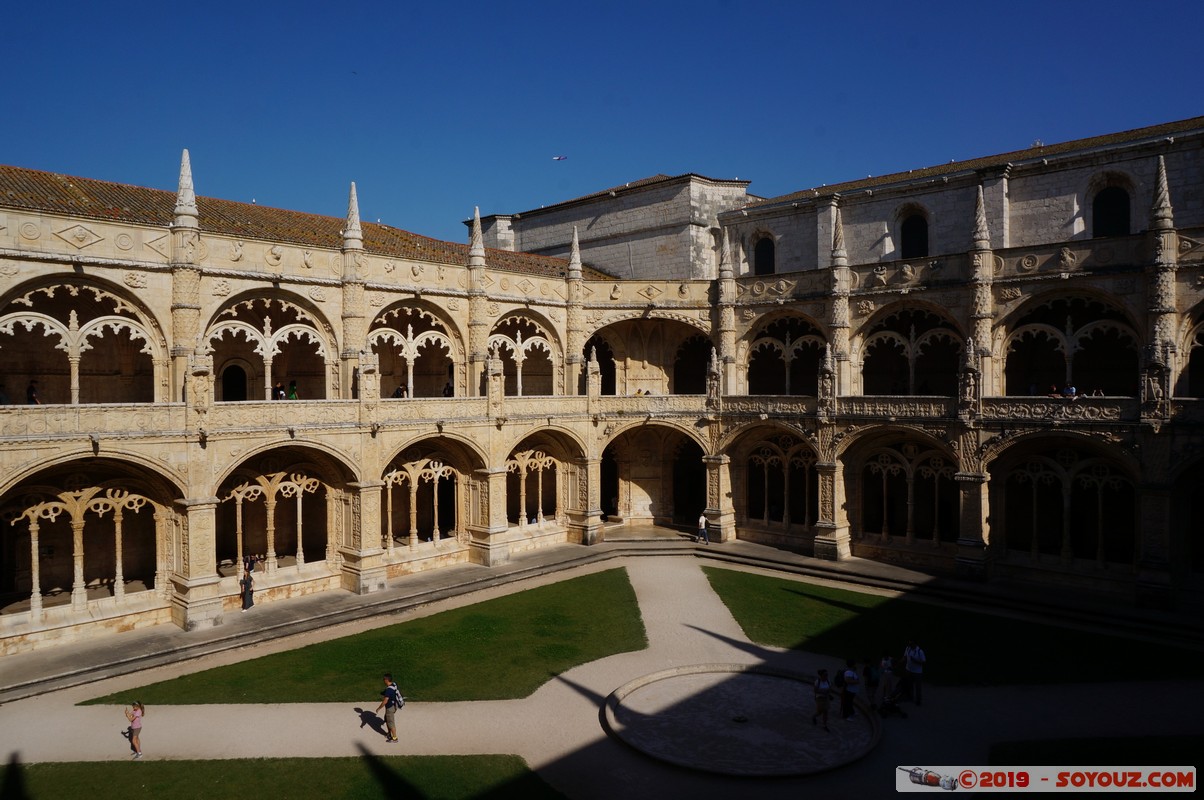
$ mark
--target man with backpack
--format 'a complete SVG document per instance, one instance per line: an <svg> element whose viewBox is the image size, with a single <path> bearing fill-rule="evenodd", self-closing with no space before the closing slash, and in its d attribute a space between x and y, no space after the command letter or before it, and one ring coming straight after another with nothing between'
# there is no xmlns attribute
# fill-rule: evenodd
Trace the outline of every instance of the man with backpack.
<svg viewBox="0 0 1204 800"><path fill-rule="evenodd" d="M376 710L378 714L383 707L385 711L385 721L388 729L387 740L390 744L398 742L396 730L395 715L398 708L404 707L404 699L390 673L386 673L383 677L385 688L381 693L382 699Z"/></svg>

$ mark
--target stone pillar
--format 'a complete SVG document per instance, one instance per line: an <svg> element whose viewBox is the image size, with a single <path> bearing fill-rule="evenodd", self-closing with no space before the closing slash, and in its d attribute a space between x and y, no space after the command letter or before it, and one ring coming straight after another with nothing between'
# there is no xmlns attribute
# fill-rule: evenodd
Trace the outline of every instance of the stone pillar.
<svg viewBox="0 0 1204 800"><path fill-rule="evenodd" d="M855 393L852 385L850 339L849 302L852 274L847 264L847 253L844 242L842 218L838 204L839 196L835 194L831 200L833 211L833 228L831 258L831 313L829 321L832 333L831 345L835 361L834 378L835 382L834 393L836 397Z"/></svg>
<svg viewBox="0 0 1204 800"><path fill-rule="evenodd" d="M976 580L985 580L988 576L988 544L990 537L987 520L989 511L989 480L987 475L980 473L966 473L960 472L953 475L960 494L959 532L955 569L959 576Z"/></svg>
<svg viewBox="0 0 1204 800"><path fill-rule="evenodd" d="M975 226L970 254L971 267L973 342L967 340L967 350L973 349L972 345L976 343L978 352L965 352L964 357L967 368L977 370L978 374L975 379L980 388L980 395L1001 395L1001 387L993 385L994 368L993 363L992 338L995 312L993 290L994 255L992 251L985 207L983 186L979 185L977 190Z"/></svg>
<svg viewBox="0 0 1204 800"><path fill-rule="evenodd" d="M487 307L487 298L484 284L486 261L480 222L479 209L475 209L470 238L469 254L467 266L468 276L468 297L469 315L467 381L468 379L467 395L474 398L481 395L481 383L488 355L487 346L490 323Z"/></svg>
<svg viewBox="0 0 1204 800"><path fill-rule="evenodd" d="M346 224L342 232L342 349L340 353L339 390L334 396L346 399L351 398L358 372L361 349L366 343L365 314L365 284L362 277L363 251L363 241L356 190L354 181L351 185ZM270 384L271 374L267 378Z"/></svg>
<svg viewBox="0 0 1204 800"><path fill-rule="evenodd" d="M840 462L820 462L815 465L818 478L819 500L818 519L815 525L816 533L813 544L813 555L817 558L829 560L842 560L851 557L851 548L848 522L844 507L843 467Z"/></svg>
<svg viewBox="0 0 1204 800"><path fill-rule="evenodd" d="M735 304L737 292L727 232L725 228L722 237L719 272L717 284L719 341L718 356L722 364L722 384L719 388L720 394L736 394L737 381Z"/></svg>
<svg viewBox="0 0 1204 800"><path fill-rule="evenodd" d="M383 560L383 551L381 547L381 481L365 481L347 484L350 491L350 526L349 535L344 536L339 550L342 562L341 569L342 587L357 594L368 594L385 590L387 578L387 568Z"/></svg>
<svg viewBox="0 0 1204 800"><path fill-rule="evenodd" d="M1167 608L1173 605L1173 591L1170 562L1170 550L1172 494L1172 486L1146 484L1141 487L1139 497L1138 554L1136 568L1136 598L1138 605L1151 608Z"/></svg>
<svg viewBox="0 0 1204 800"><path fill-rule="evenodd" d="M472 536L470 556L472 563L492 567L507 563L510 559L510 549L507 537L509 527L506 515L507 468L504 464L500 467L480 469L475 472L479 505L476 511L474 523L468 526Z"/></svg>
<svg viewBox="0 0 1204 800"><path fill-rule="evenodd" d="M223 621L223 602L216 564L215 543L215 520L218 497L193 498L177 501L185 513L184 523L177 528L179 540L175 542L176 562L169 577L173 588L172 601L172 620L187 631L221 625Z"/></svg>
<svg viewBox="0 0 1204 800"><path fill-rule="evenodd" d="M196 206L188 150L183 150L177 198L171 226L171 259L172 293L171 303L172 331L170 401L182 401L185 390L188 359L201 333L199 325L201 307L200 300L201 269L197 263L199 244L199 214Z"/></svg>
<svg viewBox="0 0 1204 800"><path fill-rule="evenodd" d="M579 393L579 385L583 361L584 337L583 284L578 234L576 226L574 226L566 285L567 302L566 337L566 359L564 395L575 395Z"/></svg>
<svg viewBox="0 0 1204 800"><path fill-rule="evenodd" d="M707 493L705 513L715 540L720 542L736 540L735 514L732 498L732 487L730 470L731 456L722 454L713 456L704 456L703 461L706 468L707 480Z"/></svg>
<svg viewBox="0 0 1204 800"><path fill-rule="evenodd" d="M570 540L586 545L593 545L603 540L602 512L600 503L601 459L581 458L573 460L572 480L569 495L570 499L569 518Z"/></svg>

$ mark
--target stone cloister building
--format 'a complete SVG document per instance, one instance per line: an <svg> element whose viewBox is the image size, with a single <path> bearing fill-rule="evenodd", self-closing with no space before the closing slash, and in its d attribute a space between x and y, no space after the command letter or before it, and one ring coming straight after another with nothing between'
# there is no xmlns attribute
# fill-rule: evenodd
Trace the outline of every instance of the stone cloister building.
<svg viewBox="0 0 1204 800"><path fill-rule="evenodd" d="M1199 607L1204 595L1204 118L759 199L746 182L663 175L526 213L474 217L467 247L361 221L353 183L345 220L196 196L187 151L174 193L2 166L0 177L0 653L168 621L189 628L216 625L237 606L237 568L245 554L265 557L256 585L262 601L331 590L370 593L411 573L469 561L491 567L533 547L597 544L623 524L691 525L704 512L719 538L755 541L832 560L856 556L1016 586L1048 582L1145 603Z"/></svg>

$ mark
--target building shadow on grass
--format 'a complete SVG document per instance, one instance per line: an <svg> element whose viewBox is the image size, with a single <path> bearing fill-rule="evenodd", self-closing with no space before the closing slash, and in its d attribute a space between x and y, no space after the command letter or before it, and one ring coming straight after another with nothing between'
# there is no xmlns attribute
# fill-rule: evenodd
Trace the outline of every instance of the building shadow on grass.
<svg viewBox="0 0 1204 800"><path fill-rule="evenodd" d="M392 800L424 800L425 795L414 787L396 771L385 764L380 757L372 753L361 744L357 745L361 753L361 758L381 790L381 797L388 798Z"/></svg>

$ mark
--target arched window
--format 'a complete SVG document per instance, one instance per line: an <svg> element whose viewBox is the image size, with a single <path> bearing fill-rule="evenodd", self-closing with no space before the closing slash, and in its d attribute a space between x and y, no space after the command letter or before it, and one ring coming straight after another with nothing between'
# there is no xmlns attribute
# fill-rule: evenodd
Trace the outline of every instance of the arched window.
<svg viewBox="0 0 1204 800"><path fill-rule="evenodd" d="M755 275L766 275L775 273L775 244L773 238L769 236L764 236L756 242L754 249L754 259L753 270Z"/></svg>
<svg viewBox="0 0 1204 800"><path fill-rule="evenodd" d="M1092 216L1092 234L1095 238L1115 236L1126 236L1130 234L1130 196L1124 188L1117 186L1109 186L1100 190L1094 197Z"/></svg>
<svg viewBox="0 0 1204 800"><path fill-rule="evenodd" d="M903 219L900 225L900 258L904 260L927 257L929 252L928 243L928 221L921 213L912 213Z"/></svg>

